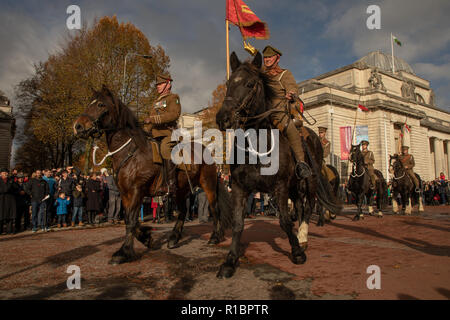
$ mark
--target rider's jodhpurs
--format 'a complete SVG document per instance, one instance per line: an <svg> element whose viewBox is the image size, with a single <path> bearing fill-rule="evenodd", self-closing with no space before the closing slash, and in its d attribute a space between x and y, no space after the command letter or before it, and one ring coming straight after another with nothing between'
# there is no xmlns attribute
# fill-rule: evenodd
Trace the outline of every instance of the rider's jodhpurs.
<svg viewBox="0 0 450 320"><path fill-rule="evenodd" d="M305 160L304 151L302 145L301 136L300 132L291 120L289 116L283 111L272 113L271 118L272 124L278 128L283 134L284 131L286 136L293 151L297 162L304 162ZM288 120L290 122L287 124Z"/></svg>

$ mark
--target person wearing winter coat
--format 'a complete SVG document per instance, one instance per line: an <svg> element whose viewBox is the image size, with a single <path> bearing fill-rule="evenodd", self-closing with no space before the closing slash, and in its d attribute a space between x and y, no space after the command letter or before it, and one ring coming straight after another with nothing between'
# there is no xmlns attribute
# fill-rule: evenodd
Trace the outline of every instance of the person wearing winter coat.
<svg viewBox="0 0 450 320"><path fill-rule="evenodd" d="M4 224L7 228L6 233L10 234L14 233L14 227L13 222L16 217L16 202L15 195L17 191L16 184L12 178L8 176L8 169L0 169L0 234L4 233L3 232Z"/></svg>
<svg viewBox="0 0 450 320"><path fill-rule="evenodd" d="M88 213L88 223L93 224L95 220L96 215L101 211L101 190L102 192L101 183L98 179L97 181L97 176L95 172L92 172L89 179L86 183L86 194L87 200L86 205L86 209Z"/></svg>
<svg viewBox="0 0 450 320"><path fill-rule="evenodd" d="M73 192L73 213L72 222L71 226L74 227L78 216L79 226L83 226L83 203L85 196L81 184L77 184L75 189Z"/></svg>
<svg viewBox="0 0 450 320"><path fill-rule="evenodd" d="M42 172L37 169L35 178L32 178L26 186L26 192L30 195L31 199L32 211L32 218L33 232L36 232L38 227L40 226L42 231L49 231L47 212L46 207L47 203L46 201L50 196L50 192L49 187L46 181L42 179Z"/></svg>
<svg viewBox="0 0 450 320"><path fill-rule="evenodd" d="M60 192L58 199L56 200L54 204L56 208L56 212L58 217L58 228L61 228L61 223L63 227L67 227L66 221L66 217L68 212L68 207L70 203L70 197L66 197L65 193L64 192Z"/></svg>

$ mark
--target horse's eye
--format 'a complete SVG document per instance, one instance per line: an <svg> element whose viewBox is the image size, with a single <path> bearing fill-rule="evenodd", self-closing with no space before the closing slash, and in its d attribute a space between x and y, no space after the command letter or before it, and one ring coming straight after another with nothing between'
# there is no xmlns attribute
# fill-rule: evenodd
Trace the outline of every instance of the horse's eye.
<svg viewBox="0 0 450 320"><path fill-rule="evenodd" d="M106 105L100 102L99 104L98 102L98 107L101 107L102 108L106 106Z"/></svg>

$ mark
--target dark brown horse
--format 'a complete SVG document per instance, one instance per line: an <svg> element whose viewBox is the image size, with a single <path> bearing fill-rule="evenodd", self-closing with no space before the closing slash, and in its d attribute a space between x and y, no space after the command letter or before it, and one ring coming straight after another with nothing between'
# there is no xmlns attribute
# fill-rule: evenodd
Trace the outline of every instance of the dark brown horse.
<svg viewBox="0 0 450 320"><path fill-rule="evenodd" d="M316 195L324 206L331 211L338 213L341 208L337 205L332 193L331 188L320 172L323 155L323 150L319 139L312 129L306 129L309 135L303 145L306 150L306 160L312 169L313 175L300 181L295 174L295 164L291 149L286 138L280 133L278 142L269 132L272 127L267 118L273 110L269 109L272 92L268 84L269 80L261 70L262 62L262 55L258 52L252 62L241 63L234 52L230 58L232 73L227 85L227 93L223 104L216 117L216 121L221 130L230 129L265 129L259 134L265 134L270 145L274 146L279 151L272 161L278 162L278 170L274 173L265 175L260 171L269 165L258 160L255 164L250 164L249 160L250 146L235 144L235 148L245 148L247 160L243 164L236 163L230 165L232 186L233 207L234 211L231 248L225 262L221 265L217 277L231 277L236 270L241 253L241 246L240 241L244 226L245 205L250 192L259 192L268 193L275 197L280 217L280 226L287 235L291 248L291 261L296 264L303 264L306 260L305 252L307 244L308 225ZM288 197L292 200L297 213L301 231L296 235L293 230L294 225L288 211Z"/></svg>
<svg viewBox="0 0 450 320"><path fill-rule="evenodd" d="M398 195L400 195L402 200L402 207L406 215L411 215L412 211L412 208L417 202L418 206L418 211L419 213L424 211L423 202L423 195L422 197L423 187L422 180L418 174L415 174L419 182L419 192L416 192L414 184L400 160L398 154L390 157L390 165L393 169L392 190L392 197L393 211L396 215L399 211L397 200ZM394 160L394 163L391 162Z"/></svg>
<svg viewBox="0 0 450 320"><path fill-rule="evenodd" d="M158 179L163 170L161 165L154 162L152 148L145 133L140 127L134 115L107 87L103 86L102 90L93 94L92 101L74 123L74 134L84 137L106 134L108 150L121 150L112 155L112 163L125 212L126 232L126 238L121 248L114 254L110 263L117 264L130 261L136 258L133 246L133 238L137 239L149 248L151 244L151 228L139 225L138 217L144 196L153 196L157 194ZM209 209L214 219L214 228L209 243L216 244L224 240L224 231L231 223L231 209L229 196L223 185L219 182L215 164L192 164L189 172L189 177L193 187L201 186L206 193L209 203ZM189 181L184 171L178 171L177 176L178 189L176 195L176 201L179 212L178 218L168 241L168 248L174 248L180 240L186 214L186 198L190 191ZM192 163L194 158L191 153Z"/></svg>
<svg viewBox="0 0 450 320"><path fill-rule="evenodd" d="M360 144L356 145L352 145L350 153L350 160L353 165L352 172L350 175L348 183L348 188L352 193L355 198L358 211L352 221L356 221L364 217L362 210L363 201L365 196L368 203L369 214L373 214L373 209L372 205L376 193L377 217L383 217L382 210L386 192L387 192L387 185L382 173L378 170L374 170L375 174L378 178L376 183L375 190L370 189L370 178L369 173L364 164L364 157L360 149Z"/></svg>

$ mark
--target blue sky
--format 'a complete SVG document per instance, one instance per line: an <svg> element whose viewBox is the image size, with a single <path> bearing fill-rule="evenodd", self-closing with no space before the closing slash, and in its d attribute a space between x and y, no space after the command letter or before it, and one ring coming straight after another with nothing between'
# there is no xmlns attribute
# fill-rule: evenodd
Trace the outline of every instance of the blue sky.
<svg viewBox="0 0 450 320"><path fill-rule="evenodd" d="M283 52L281 66L290 69L299 82L352 63L371 51L380 50L390 54L390 32L394 33L402 42L403 46L395 48L395 54L408 62L419 76L431 81L431 86L435 90L438 107L450 111L450 21L447 16L450 11L450 0L388 0L380 1L346 0L331 1L319 0L246 0L247 5L269 26L271 37L269 41L251 40L252 45L260 49L270 43ZM68 31L66 27L66 8L73 3L81 7L82 21L91 25L94 18L115 14L119 20L133 23L144 32L151 44L163 46L171 59L171 72L175 80L174 91L180 94L184 112L193 112L206 106L214 89L226 77L225 62L225 0L157 0L59 1L36 0L22 1L0 0L0 88L12 98L14 85L31 74L33 63L46 60L49 54L58 49ZM369 5L378 5L381 9L381 30L369 30L366 26L367 15L366 10ZM232 27L230 46L243 59L250 57L243 51L240 34L236 27Z"/></svg>

